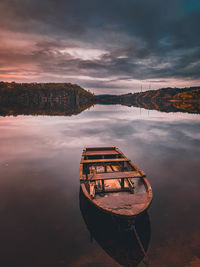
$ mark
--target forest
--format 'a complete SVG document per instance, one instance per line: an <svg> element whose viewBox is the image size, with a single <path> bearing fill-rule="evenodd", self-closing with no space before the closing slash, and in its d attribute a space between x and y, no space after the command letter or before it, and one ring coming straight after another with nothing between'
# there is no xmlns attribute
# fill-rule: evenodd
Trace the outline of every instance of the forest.
<svg viewBox="0 0 200 267"><path fill-rule="evenodd" d="M148 109L151 110L157 110L165 112L179 112L200 113L200 87L178 88L165 88L136 93L132 94L132 93L121 95L99 95L97 96L84 89L78 85L69 83L14 83L0 82L0 116L25 114L30 115L61 115L70 116L74 114L77 114L97 103L102 104L118 104Z"/></svg>
<svg viewBox="0 0 200 267"><path fill-rule="evenodd" d="M96 103L96 97L91 93L82 88L76 84L66 83L10 83L0 82L0 115L3 116L10 115L14 115L14 116L23 114L28 115L49 115L70 116L74 114L77 114L86 109L95 103Z"/></svg>

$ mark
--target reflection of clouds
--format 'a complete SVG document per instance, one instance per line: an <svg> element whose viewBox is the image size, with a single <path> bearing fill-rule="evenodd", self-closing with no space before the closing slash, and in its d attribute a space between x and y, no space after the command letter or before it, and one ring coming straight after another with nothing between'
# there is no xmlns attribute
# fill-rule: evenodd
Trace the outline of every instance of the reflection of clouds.
<svg viewBox="0 0 200 267"><path fill-rule="evenodd" d="M20 141L27 144L32 143L31 149L37 151L40 147L52 149L52 151L66 147L81 147L91 145L105 145L121 143L128 143L134 145L134 149L140 150L143 148L152 150L152 146L160 148L157 153L163 150L176 149L185 150L192 146L194 151L198 151L199 139L199 124L198 120L178 120L176 115L172 114L170 116L173 120L165 120L165 116L157 117L153 120L152 117L144 117L139 120L135 113L135 109L131 109L122 107L122 110L109 106L107 111L97 110L93 109L85 112L77 116L67 117L30 117L23 116L15 118L10 117L8 120L2 117L0 126L1 130L1 134L2 150L5 142L9 142L10 137L15 133L15 146L20 145ZM27 145L27 151L30 151Z"/></svg>
<svg viewBox="0 0 200 267"><path fill-rule="evenodd" d="M104 257L95 245L93 252L89 254L86 234L77 222L78 212L74 206L77 200L78 184L78 171L81 152L84 146L97 146L116 145L131 159L146 172L152 185L154 198L150 211L152 230L152 237L149 255L153 266L189 266L199 262L199 258L194 258L196 249L199 245L199 217L198 213L199 185L200 136L199 131L200 125L199 116L175 114L165 114L156 112L140 114L140 109L117 106L97 106L78 115L69 117L27 116L10 117L0 118L0 170L6 176L9 172L11 179L2 179L2 184L16 181L17 198L25 203L24 196L34 202L36 198L38 207L45 196L48 201L46 205L51 208L43 208L49 212L48 226L51 219L52 206L58 217L60 213L59 207L64 215L67 210L70 215L70 222L61 219L68 240L72 240L73 249L69 248L70 253L79 248L79 257L74 256L71 266L79 266L80 261L86 264L101 263L100 257ZM74 238L77 228L83 236ZM15 215L11 215L11 221L15 221ZM63 198L66 206L62 210ZM64 246L66 245L66 241L62 234ZM107 257L108 264L113 262ZM53 197L57 194L57 203ZM8 197L6 190L3 196ZM17 199L13 194L13 202ZM39 219L43 211L38 213ZM43 226L46 230L46 221ZM69 231L66 225L70 224ZM38 225L42 225L39 220Z"/></svg>
<svg viewBox="0 0 200 267"><path fill-rule="evenodd" d="M147 118L139 120L135 115L133 109L132 113L126 109L115 113L110 111L110 106L108 112L96 111L87 111L77 116L67 117L44 117L40 116L36 117L24 116L6 118L1 118L0 131L1 162L17 158L39 158L52 158L59 153L68 149L80 151L86 146L105 146L114 145L119 147L126 153L128 157L133 159L142 167L147 171L154 172L153 166L162 173L163 169L167 174L169 168L174 170L178 177L187 173L189 174L188 170L193 167L195 169L200 157L199 145L200 145L199 120L177 120L176 115L169 115L176 120L164 120L164 117L152 119ZM182 164L191 165L187 169L183 171Z"/></svg>

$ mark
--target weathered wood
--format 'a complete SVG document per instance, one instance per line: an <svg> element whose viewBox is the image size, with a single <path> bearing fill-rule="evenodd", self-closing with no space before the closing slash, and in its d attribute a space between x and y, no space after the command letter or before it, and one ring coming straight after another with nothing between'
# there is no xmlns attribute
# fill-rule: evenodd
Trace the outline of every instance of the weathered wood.
<svg viewBox="0 0 200 267"><path fill-rule="evenodd" d="M105 189L104 184L104 180L102 180L102 188L103 192Z"/></svg>
<svg viewBox="0 0 200 267"><path fill-rule="evenodd" d="M93 182L94 183L90 183L90 195L93 199L95 196L95 183Z"/></svg>
<svg viewBox="0 0 200 267"><path fill-rule="evenodd" d="M100 150L96 151L94 150L90 151L91 150L83 152L84 157L85 156L89 156L102 155L118 155L119 153L115 150L102 150L98 151Z"/></svg>
<svg viewBox="0 0 200 267"><path fill-rule="evenodd" d="M106 168L106 172L112 172L113 171L110 165L107 165Z"/></svg>
<svg viewBox="0 0 200 267"><path fill-rule="evenodd" d="M87 160L81 160L81 164L86 163L84 164L89 163L101 163L112 162L110 163L115 162L121 162L130 161L130 159L126 158L119 158L115 159L101 159Z"/></svg>
<svg viewBox="0 0 200 267"><path fill-rule="evenodd" d="M82 155L80 167L80 173L81 187L85 196L98 208L113 215L131 218L144 212L149 206L152 200L152 190L144 172L141 170L132 162L118 149L114 147L102 147L98 148L93 147L85 150ZM114 159L112 157L108 158L112 150L117 151L116 157L119 155L119 157ZM103 159L95 159L95 157L99 152L102 158ZM83 159L87 156L94 157L93 159ZM87 151L92 153L87 155ZM86 180L87 175L88 179Z"/></svg>
<svg viewBox="0 0 200 267"><path fill-rule="evenodd" d="M112 166L113 165L109 165L109 167L110 167L112 172L114 172L114 170Z"/></svg>
<svg viewBox="0 0 200 267"><path fill-rule="evenodd" d="M117 179L128 178L142 178L142 177L138 172L134 171L129 171L131 172L110 172L102 173L90 174L89 173L88 178L90 181L101 180Z"/></svg>
<svg viewBox="0 0 200 267"><path fill-rule="evenodd" d="M95 198L93 201L100 207L101 207L107 210L116 214L128 216L133 215L135 215L139 213L143 210L145 209L147 201L148 201L148 195L147 193L141 194L135 194L125 193L123 192L117 196L111 193L106 197Z"/></svg>
<svg viewBox="0 0 200 267"><path fill-rule="evenodd" d="M102 190L95 190L96 194L105 193L105 194L110 193L112 193L117 192L115 193L120 192L129 192L130 190L130 188L128 187L124 187L123 189L121 188L110 188Z"/></svg>
<svg viewBox="0 0 200 267"><path fill-rule="evenodd" d="M121 171L119 170L120 168L120 167L115 165L111 165L111 166L113 170L113 171L118 172L116 171Z"/></svg>
<svg viewBox="0 0 200 267"><path fill-rule="evenodd" d="M96 151L103 150L114 150L117 148L114 146L110 146L112 147L86 147L85 149L86 151L93 150L98 150Z"/></svg>
<svg viewBox="0 0 200 267"><path fill-rule="evenodd" d="M124 187L124 178L121 178L121 189L125 188Z"/></svg>
<svg viewBox="0 0 200 267"><path fill-rule="evenodd" d="M135 188L134 184L129 178L127 179L131 193L135 193L135 190L134 192Z"/></svg>

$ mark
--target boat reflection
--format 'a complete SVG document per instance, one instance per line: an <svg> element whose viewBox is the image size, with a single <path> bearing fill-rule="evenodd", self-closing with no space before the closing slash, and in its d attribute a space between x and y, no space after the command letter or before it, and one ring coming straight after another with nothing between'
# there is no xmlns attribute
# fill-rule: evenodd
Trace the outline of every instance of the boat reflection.
<svg viewBox="0 0 200 267"><path fill-rule="evenodd" d="M106 253L122 266L137 266L142 260L148 267L148 261L145 255L147 251L150 242L151 230L149 216L147 212L133 220L126 220L118 219L108 214L104 213L91 204L86 198L83 194L81 188L79 197L80 203L80 208L82 216L89 231L91 236L91 240L95 239L98 244L103 248ZM135 233L134 228L136 229L136 235Z"/></svg>

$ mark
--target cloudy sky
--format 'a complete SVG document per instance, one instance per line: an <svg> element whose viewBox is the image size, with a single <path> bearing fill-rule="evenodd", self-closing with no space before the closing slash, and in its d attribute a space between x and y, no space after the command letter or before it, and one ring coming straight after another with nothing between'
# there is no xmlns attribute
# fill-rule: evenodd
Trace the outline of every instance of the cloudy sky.
<svg viewBox="0 0 200 267"><path fill-rule="evenodd" d="M114 92L118 93L135 91L151 89L167 86L183 86L200 85L200 0L194 0L85 0L0 0L0 80L7 81L30 82L69 82L76 83L95 92Z"/></svg>

